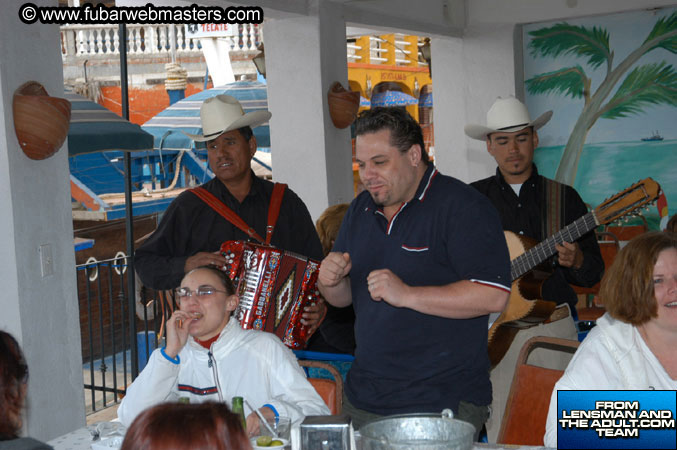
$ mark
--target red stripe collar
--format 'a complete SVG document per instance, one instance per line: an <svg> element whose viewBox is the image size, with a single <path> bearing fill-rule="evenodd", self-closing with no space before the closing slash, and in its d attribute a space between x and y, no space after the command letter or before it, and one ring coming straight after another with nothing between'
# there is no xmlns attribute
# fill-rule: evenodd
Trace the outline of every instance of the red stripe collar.
<svg viewBox="0 0 677 450"><path fill-rule="evenodd" d="M433 165L431 173L426 178L425 174L421 182L422 186L421 192L418 196L418 201L424 201L426 195L429 190L433 180L439 172L438 172Z"/></svg>

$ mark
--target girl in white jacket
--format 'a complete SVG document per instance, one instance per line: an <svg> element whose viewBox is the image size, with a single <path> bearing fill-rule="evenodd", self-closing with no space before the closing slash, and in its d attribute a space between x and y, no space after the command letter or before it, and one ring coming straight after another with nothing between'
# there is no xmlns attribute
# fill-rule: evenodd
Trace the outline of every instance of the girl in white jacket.
<svg viewBox="0 0 677 450"><path fill-rule="evenodd" d="M140 412L153 405L168 401L176 401L180 397L187 397L192 404L209 400L226 402L230 407L233 396L242 396L252 408L256 408L267 418L282 416L290 417L293 424L299 424L306 415L329 415L329 409L306 378L293 353L274 334L253 330L243 330L237 320L231 316L238 303L238 298L228 277L220 270L210 267L201 267L188 272L176 290L180 306L166 322L166 347L153 352L146 367L128 389L118 411L119 420L128 427ZM258 434L260 425L258 416L245 405L247 430L250 435Z"/></svg>
<svg viewBox="0 0 677 450"><path fill-rule="evenodd" d="M545 446L557 448L557 390L677 390L677 300L677 236L659 232L651 232L638 236L627 244L619 253L602 281L599 295L607 310L581 344L562 377L556 384L552 394L544 439Z"/></svg>

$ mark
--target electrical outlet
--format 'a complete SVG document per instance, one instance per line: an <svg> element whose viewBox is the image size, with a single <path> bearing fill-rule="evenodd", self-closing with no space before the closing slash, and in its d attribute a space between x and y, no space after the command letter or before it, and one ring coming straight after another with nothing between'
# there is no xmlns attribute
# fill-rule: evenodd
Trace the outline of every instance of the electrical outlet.
<svg viewBox="0 0 677 450"><path fill-rule="evenodd" d="M54 263L52 253L52 248L51 244L43 244L39 246L39 251L41 266L41 273L43 278L54 274Z"/></svg>

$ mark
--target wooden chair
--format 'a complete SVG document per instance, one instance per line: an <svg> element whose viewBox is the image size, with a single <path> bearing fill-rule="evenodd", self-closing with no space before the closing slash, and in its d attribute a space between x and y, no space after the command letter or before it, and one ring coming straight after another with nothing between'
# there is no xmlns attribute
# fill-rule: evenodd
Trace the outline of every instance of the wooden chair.
<svg viewBox="0 0 677 450"><path fill-rule="evenodd" d="M343 386L343 380L338 370L330 364L318 361L308 360L298 360L300 366L305 367L310 367L319 368L328 371L333 378L333 380L322 378L308 378L308 380L322 398L328 407L332 415L336 415L341 414L342 408Z"/></svg>
<svg viewBox="0 0 677 450"><path fill-rule="evenodd" d="M537 348L544 348L552 350L574 353L579 345L578 341L551 337L538 336L530 338L523 346L517 360L516 367L499 433L497 439L497 444L528 445L535 445L542 446L546 420L551 396L555 384L563 374L563 370L558 370L533 366L526 363L530 353Z"/></svg>
<svg viewBox="0 0 677 450"><path fill-rule="evenodd" d="M586 295L586 306L582 308L578 308L578 317L579 321L594 321L604 314L605 310L603 306L598 300L598 295L600 287L600 282L589 288L571 285L577 295ZM618 238L613 232L598 232L597 235L598 242L606 270L610 267L617 254L620 249L620 243Z"/></svg>
<svg viewBox="0 0 677 450"><path fill-rule="evenodd" d="M616 235L617 238L621 241L628 241L635 237L648 231L649 227L647 221L642 214L638 215L642 223L638 225L612 226L606 225L604 231L610 232Z"/></svg>

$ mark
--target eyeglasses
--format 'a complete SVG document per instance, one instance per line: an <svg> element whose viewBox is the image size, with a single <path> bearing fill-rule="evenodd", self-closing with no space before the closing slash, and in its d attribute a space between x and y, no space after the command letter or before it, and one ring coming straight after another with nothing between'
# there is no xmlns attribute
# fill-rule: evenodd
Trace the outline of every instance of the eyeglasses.
<svg viewBox="0 0 677 450"><path fill-rule="evenodd" d="M211 286L207 285L202 285L204 286L200 286L194 291L186 287L180 287L175 289L175 293L180 300L181 300L187 297L192 297L194 293L198 299L204 297L211 295L217 292L226 293L227 295L227 292L223 290L219 290Z"/></svg>

